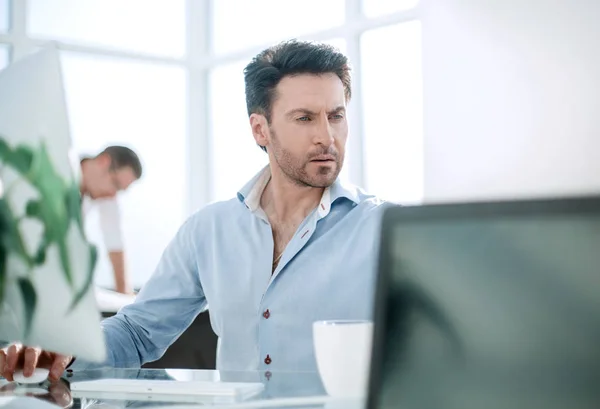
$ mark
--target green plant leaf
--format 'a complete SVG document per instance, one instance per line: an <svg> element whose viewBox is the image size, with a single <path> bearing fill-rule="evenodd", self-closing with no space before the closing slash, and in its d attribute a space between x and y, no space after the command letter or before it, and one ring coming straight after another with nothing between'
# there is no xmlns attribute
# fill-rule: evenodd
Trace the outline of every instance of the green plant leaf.
<svg viewBox="0 0 600 409"><path fill-rule="evenodd" d="M7 265L8 252L4 243L4 235L7 229L8 221L6 220L6 216L2 210L1 204L0 206L0 309L1 311L1 306L4 299L4 290L5 282L7 274L7 270L6 263ZM0 202L4 199L0 198Z"/></svg>
<svg viewBox="0 0 600 409"><path fill-rule="evenodd" d="M65 194L65 200L67 205L69 220L74 220L81 234L85 239L85 233L83 225L81 210L81 196L79 188L74 182L67 190ZM85 295L93 283L94 272L97 261L97 247L88 243L89 254L90 258L86 278L83 286L75 295L73 301L69 309L70 312L74 309Z"/></svg>
<svg viewBox="0 0 600 409"><path fill-rule="evenodd" d="M38 190L40 194L40 198L37 206L32 204L28 210L34 215L42 220L45 226L45 230L44 234L47 247L54 243L57 245L62 268L67 283L73 288L74 283L70 261L68 255L67 236L70 223L70 220L64 199L67 186L64 180L56 171L53 166L44 143L35 151L34 160L30 172L26 175L29 180Z"/></svg>
<svg viewBox="0 0 600 409"><path fill-rule="evenodd" d="M32 200L34 199L27 201L25 212L26 210L26 215L29 217L35 218L43 221L42 212L42 208L41 204L39 200Z"/></svg>
<svg viewBox="0 0 600 409"><path fill-rule="evenodd" d="M83 228L83 224L81 206L81 195L79 187L74 183L69 187L68 187L65 193L65 201L68 215L69 219L74 220L81 234L85 237L85 233Z"/></svg>
<svg viewBox="0 0 600 409"><path fill-rule="evenodd" d="M2 309L2 304L4 300L4 292L7 275L6 265L8 256L5 248L0 243L0 313Z"/></svg>
<svg viewBox="0 0 600 409"><path fill-rule="evenodd" d="M46 237L44 236L33 258L33 263L38 266L44 264L44 263L46 259L46 254L48 246L48 243Z"/></svg>
<svg viewBox="0 0 600 409"><path fill-rule="evenodd" d="M34 155L32 151L28 148L23 146L18 146L12 153L8 158L8 162L17 170L22 174L29 172L31 168Z"/></svg>
<svg viewBox="0 0 600 409"><path fill-rule="evenodd" d="M44 226L42 241L33 256L29 256L22 241L18 227L19 219L13 215L7 203L0 198L0 228L0 245L6 254L17 254L31 267L45 263L48 248L55 244L58 249L61 266L67 283L75 290L71 264L69 256L68 235L71 222L75 222L84 240L86 236L83 227L81 211L81 194L76 183L65 180L54 167L44 142L35 150L25 146L18 146L13 150L0 135L0 161L16 170L28 182L36 189L39 195L38 199L29 201L26 206L26 217L38 219ZM75 292L71 310L78 304L93 284L93 275L97 257L97 248L89 244L90 262L83 288ZM26 280L18 282L26 305L35 307L36 295L30 281ZM34 309L27 310L29 326Z"/></svg>
<svg viewBox="0 0 600 409"><path fill-rule="evenodd" d="M32 166L33 156L32 150L24 146L18 146L13 151L0 134L0 160L12 167L21 174L24 174L28 172Z"/></svg>
<svg viewBox="0 0 600 409"><path fill-rule="evenodd" d="M73 279L71 272L71 268L70 261L68 255L69 254L66 239L64 239L57 242L59 253L60 261L63 268L63 272L66 280L72 289L74 284Z"/></svg>
<svg viewBox="0 0 600 409"><path fill-rule="evenodd" d="M1 159L4 163L5 162L12 151L2 135L0 135L0 161Z"/></svg>
<svg viewBox="0 0 600 409"><path fill-rule="evenodd" d="M97 260L97 247L91 244L88 246L90 258L88 268L87 276L83 287L76 294L70 307L69 308L69 312L73 311L73 310L78 304L85 295L90 287L92 286L94 274L94 270Z"/></svg>
<svg viewBox="0 0 600 409"><path fill-rule="evenodd" d="M27 252L18 229L18 220L13 214L6 200L0 198L0 218L2 221L2 229L0 229L0 246L4 247L7 254L14 254L22 259L27 265L31 266L32 262Z"/></svg>
<svg viewBox="0 0 600 409"><path fill-rule="evenodd" d="M34 286L28 278L19 278L18 282L21 293L23 299L25 312L25 327L24 338L27 339L30 333L33 321L36 306L37 302L37 297Z"/></svg>
<svg viewBox="0 0 600 409"><path fill-rule="evenodd" d="M34 155L34 162L31 167L30 172L26 175L28 180L36 187L40 194L40 201L42 204L42 212L46 218L52 218L53 226L57 235L66 232L68 223L65 222L66 212L63 199L63 195L66 190L66 185L62 177L55 170L50 159L44 143L42 143Z"/></svg>

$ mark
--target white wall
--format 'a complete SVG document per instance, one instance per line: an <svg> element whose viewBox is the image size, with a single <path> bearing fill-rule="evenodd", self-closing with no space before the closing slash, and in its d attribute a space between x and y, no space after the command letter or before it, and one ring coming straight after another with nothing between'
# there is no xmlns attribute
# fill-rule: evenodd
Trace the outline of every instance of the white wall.
<svg viewBox="0 0 600 409"><path fill-rule="evenodd" d="M426 201L447 201L518 196L539 196L573 193L600 192L600 0L422 0L423 12L424 113L425 117L425 178L424 195Z"/></svg>

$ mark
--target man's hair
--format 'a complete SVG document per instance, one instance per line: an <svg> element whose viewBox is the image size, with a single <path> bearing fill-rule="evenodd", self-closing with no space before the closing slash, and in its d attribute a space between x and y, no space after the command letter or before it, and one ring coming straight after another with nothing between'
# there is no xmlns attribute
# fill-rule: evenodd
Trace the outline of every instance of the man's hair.
<svg viewBox="0 0 600 409"><path fill-rule="evenodd" d="M142 175L142 164L137 154L132 149L122 146L113 145L105 148L98 156L105 154L111 158L111 167L114 171L128 167L132 169L137 180L140 179Z"/></svg>
<svg viewBox="0 0 600 409"><path fill-rule="evenodd" d="M263 114L270 123L272 104L275 98L275 88L284 77L302 74L312 74L316 75L330 73L336 74L344 86L346 102L351 99L351 79L350 68L347 57L340 52L335 47L326 44L294 40L290 40L266 49L259 53L244 69L246 101L248 116L254 113ZM266 147L261 148L266 151Z"/></svg>

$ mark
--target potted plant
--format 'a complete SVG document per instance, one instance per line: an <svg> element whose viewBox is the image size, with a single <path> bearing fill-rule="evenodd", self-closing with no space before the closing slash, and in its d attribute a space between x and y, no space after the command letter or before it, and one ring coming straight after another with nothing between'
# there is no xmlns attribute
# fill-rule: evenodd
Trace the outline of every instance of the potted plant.
<svg viewBox="0 0 600 409"><path fill-rule="evenodd" d="M72 292L72 296L67 313L75 308L85 295L93 282L93 273L97 255L96 248L85 240L80 205L80 191L74 177L67 180L56 171L44 142L40 142L36 147L22 145L10 146L7 138L0 134L0 314L2 314L8 284L18 284L10 288L18 288L23 302L24 323L20 323L23 340L29 334L36 310L37 295L33 280L36 271L47 262L48 251L57 251L59 261L56 268L61 270L60 277L65 280ZM89 263L83 285L75 283L71 256L68 236L73 228L77 229L85 244L84 251L89 251ZM26 243L25 234L22 223L27 220L36 220L41 227L41 236L32 251L30 243ZM26 200L25 206L12 198L13 191L23 184L27 184L35 193L33 197ZM2 176L7 170L13 173L9 184L2 185Z"/></svg>

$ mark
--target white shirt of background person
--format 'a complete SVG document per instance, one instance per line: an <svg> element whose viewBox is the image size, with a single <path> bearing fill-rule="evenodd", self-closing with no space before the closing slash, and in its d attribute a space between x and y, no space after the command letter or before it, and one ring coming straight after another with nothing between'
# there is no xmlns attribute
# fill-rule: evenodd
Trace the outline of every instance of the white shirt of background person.
<svg viewBox="0 0 600 409"><path fill-rule="evenodd" d="M92 199L88 196L84 196L82 203L82 216L85 224L87 224L86 217L95 209L98 214L99 225L102 236L104 247L109 256L113 270L116 267L114 254L122 254L124 250L124 243L121 222L121 215L118 201L116 197L112 198L106 198Z"/></svg>

